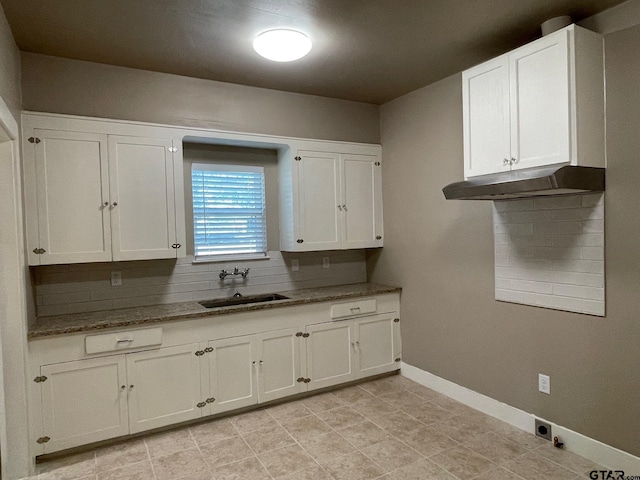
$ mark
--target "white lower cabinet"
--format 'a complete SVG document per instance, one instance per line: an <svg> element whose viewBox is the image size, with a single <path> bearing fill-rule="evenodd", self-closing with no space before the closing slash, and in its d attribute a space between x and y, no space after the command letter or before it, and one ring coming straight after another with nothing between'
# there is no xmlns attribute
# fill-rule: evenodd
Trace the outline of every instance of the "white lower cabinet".
<svg viewBox="0 0 640 480"><path fill-rule="evenodd" d="M290 315L285 322L277 315L263 317L260 321L272 320L287 328L209 340L216 332L216 327L208 325L198 332L198 319L189 327L164 328L173 332L162 334L163 347L141 346L127 353L105 350L102 357L84 358L78 353L59 355L66 348L94 352L97 336L105 336L104 346L113 343L113 333L44 340L36 346L41 359L33 371L34 379L31 403L34 413L32 423L35 455L46 454L112 438L141 432L262 403L399 369L400 351L400 332L396 296L383 299L365 299L329 305L324 313L306 316ZM232 320L224 327L226 332L248 332L260 323L247 314L247 323L236 328ZM192 339L198 342L171 345L171 334L182 340ZM317 320L339 318L325 323ZM136 339L144 338L139 331Z"/></svg>
<svg viewBox="0 0 640 480"><path fill-rule="evenodd" d="M199 363L201 362L194 353L198 350L198 343L129 354L126 355L128 404L129 410L129 433L135 433L197 418L202 415L201 409L196 406L202 400Z"/></svg>
<svg viewBox="0 0 640 480"><path fill-rule="evenodd" d="M400 352L400 339L399 320L395 313L387 315L376 315L312 325L307 326L306 346L308 389L312 390L330 386L373 375L389 372L399 368Z"/></svg>

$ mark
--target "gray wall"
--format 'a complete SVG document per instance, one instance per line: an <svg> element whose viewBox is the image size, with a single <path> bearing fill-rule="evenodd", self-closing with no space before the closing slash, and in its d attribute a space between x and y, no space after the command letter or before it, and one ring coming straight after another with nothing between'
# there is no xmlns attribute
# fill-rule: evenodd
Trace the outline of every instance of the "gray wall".
<svg viewBox="0 0 640 480"><path fill-rule="evenodd" d="M640 133L640 26L606 35L608 160L606 203L606 248L607 316L603 318L494 301L494 265L491 202L445 201L440 188L463 177L461 75L456 75L381 106L381 133L384 159L383 188L385 203L385 249L368 257L369 281L402 285L402 317L403 361L503 402L552 421L630 453L640 456L640 368L640 318L640 214L640 165L638 161ZM552 395L537 392L537 377L540 372L551 376Z"/></svg>
<svg viewBox="0 0 640 480"><path fill-rule="evenodd" d="M12 112L13 116L19 119L19 112L21 108L21 84L20 53L16 46L9 26L1 6L0 7L0 96L4 101Z"/></svg>
<svg viewBox="0 0 640 480"><path fill-rule="evenodd" d="M112 66L27 53L22 53L23 106L26 110L141 121L175 125L211 128L233 131L333 140L379 143L379 107L374 105L264 89Z"/></svg>

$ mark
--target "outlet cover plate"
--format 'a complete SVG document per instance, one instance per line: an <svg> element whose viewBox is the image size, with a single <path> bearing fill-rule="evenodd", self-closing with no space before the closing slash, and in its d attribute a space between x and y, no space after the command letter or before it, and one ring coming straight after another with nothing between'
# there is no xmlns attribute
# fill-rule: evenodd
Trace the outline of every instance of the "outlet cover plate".
<svg viewBox="0 0 640 480"><path fill-rule="evenodd" d="M111 286L114 287L122 286L122 273L118 271L116 272L111 272Z"/></svg>
<svg viewBox="0 0 640 480"><path fill-rule="evenodd" d="M326 269L330 268L330 258L328 257L322 257L322 264L324 269Z"/></svg>
<svg viewBox="0 0 640 480"><path fill-rule="evenodd" d="M550 394L550 379L549 375L539 374L539 384L538 388L540 393Z"/></svg>
<svg viewBox="0 0 640 480"><path fill-rule="evenodd" d="M543 438L551 442L552 436L552 429L550 424L539 419L535 419L535 432L536 436Z"/></svg>

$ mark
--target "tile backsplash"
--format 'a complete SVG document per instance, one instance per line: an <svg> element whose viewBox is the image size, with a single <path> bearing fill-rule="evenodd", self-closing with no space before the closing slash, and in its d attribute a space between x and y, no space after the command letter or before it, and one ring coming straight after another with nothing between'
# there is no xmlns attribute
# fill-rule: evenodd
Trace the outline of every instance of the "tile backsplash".
<svg viewBox="0 0 640 480"><path fill-rule="evenodd" d="M366 278L365 252L360 250L326 252L294 253L268 252L269 259L260 260L205 263L193 263L193 257L189 256L183 259L61 265L32 267L38 316L43 316L132 307L175 302L194 301L230 296L238 290L244 295L365 282ZM241 269L247 267L251 269L246 279L239 277L227 277L223 282L217 277L222 269L231 270L236 266ZM122 286L112 287L110 282L111 272L122 272ZM299 261L299 270L295 271L291 268L293 258ZM329 257L329 268L323 268L323 257Z"/></svg>
<svg viewBox="0 0 640 480"><path fill-rule="evenodd" d="M495 296L497 300L601 316L605 315L604 226L604 192L579 195L554 197L544 197L494 202Z"/></svg>

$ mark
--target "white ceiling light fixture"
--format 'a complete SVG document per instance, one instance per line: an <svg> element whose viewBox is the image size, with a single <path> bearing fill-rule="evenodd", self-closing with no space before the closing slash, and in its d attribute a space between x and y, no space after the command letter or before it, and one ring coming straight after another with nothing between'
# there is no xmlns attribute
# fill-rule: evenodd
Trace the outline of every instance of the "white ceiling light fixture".
<svg viewBox="0 0 640 480"><path fill-rule="evenodd" d="M288 62L300 59L309 53L312 47L312 43L308 36L298 31L289 29L273 29L260 34L253 40L253 47L256 52L263 57L276 62Z"/></svg>

